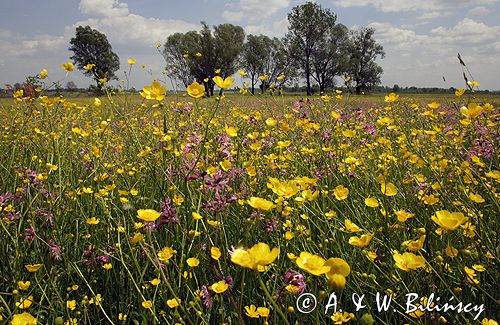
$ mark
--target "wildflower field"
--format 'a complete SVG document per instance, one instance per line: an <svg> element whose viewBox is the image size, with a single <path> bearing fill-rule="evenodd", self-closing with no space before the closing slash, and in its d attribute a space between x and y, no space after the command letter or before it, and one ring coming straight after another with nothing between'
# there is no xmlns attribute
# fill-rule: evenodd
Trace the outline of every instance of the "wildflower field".
<svg viewBox="0 0 500 325"><path fill-rule="evenodd" d="M306 97L230 94L204 98L201 86L193 83L186 92L165 95L165 87L155 82L138 95L124 92L96 98L28 97L20 90L11 98L0 100L0 322L19 324L368 324L495 324L499 317L498 262L499 193L500 171L498 151L500 113L498 96L478 95L469 89L445 96L350 96L347 92ZM214 81L222 89L230 87L228 79ZM381 306L383 297L390 306Z"/></svg>

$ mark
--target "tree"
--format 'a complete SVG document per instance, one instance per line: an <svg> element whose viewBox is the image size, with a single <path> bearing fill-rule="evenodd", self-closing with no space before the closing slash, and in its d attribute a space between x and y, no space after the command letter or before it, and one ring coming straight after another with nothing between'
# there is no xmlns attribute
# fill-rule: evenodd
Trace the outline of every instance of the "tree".
<svg viewBox="0 0 500 325"><path fill-rule="evenodd" d="M196 31L191 31L186 33L176 33L169 36L163 48L162 54L167 64L166 66L166 70L171 77L180 81L185 88L192 82L193 78L188 60L189 56L189 53L195 51L199 43L199 35Z"/></svg>
<svg viewBox="0 0 500 325"><path fill-rule="evenodd" d="M268 49L271 45L271 39L264 35L251 35L251 34L247 36L247 40L243 47L241 58L241 64L242 68L246 71L250 79L251 93L254 94L255 86L258 81L258 77L264 73L265 68L266 64L265 59L268 53Z"/></svg>
<svg viewBox="0 0 500 325"><path fill-rule="evenodd" d="M78 87L74 81L68 81L66 84L66 90L70 92L76 91L78 88Z"/></svg>
<svg viewBox="0 0 500 325"><path fill-rule="evenodd" d="M336 15L332 13L328 9L324 9L318 4L311 2L307 2L306 4L297 6L293 8L291 13L288 14L289 28L286 36L287 42L292 50L289 52L293 54L294 62L302 69L305 75L307 90L307 95L312 95L311 85L312 63L313 54L328 31L335 26L336 19Z"/></svg>
<svg viewBox="0 0 500 325"><path fill-rule="evenodd" d="M379 56L384 59L385 55L382 45L378 44L373 38L375 29L371 28L362 28L351 33L351 40L349 48L349 67L348 71L355 85L356 94L360 94L362 90L366 90L380 83L380 80L383 70L375 61Z"/></svg>
<svg viewBox="0 0 500 325"><path fill-rule="evenodd" d="M244 31L242 27L229 24L222 24L214 27L214 33L206 23L202 22L202 28L200 32L192 31L182 34L174 34L169 36L164 46L163 54L167 62L167 70L175 72L173 76L179 78L187 86L193 79L205 86L207 96L213 95L214 88L215 84L212 79L216 74L216 70L221 69L218 73L221 77L227 77L232 75L236 70L236 61L241 51L245 36Z"/></svg>
<svg viewBox="0 0 500 325"><path fill-rule="evenodd" d="M116 79L115 72L120 68L119 57L112 50L112 48L105 35L94 29L89 26L83 27L79 25L76 29L76 35L70 41L71 46L70 46L69 50L74 52L74 54L71 58L76 66L87 76L93 78L96 83L96 86L99 92L102 90L102 83L100 79L106 78L107 80ZM92 69L84 69L84 67L88 67L89 63L94 65Z"/></svg>
<svg viewBox="0 0 500 325"><path fill-rule="evenodd" d="M318 42L318 44L312 54L312 76L319 86L320 92L324 92L327 87L333 87L335 83L335 77L340 75L347 70L348 56L347 47L349 40L349 32L347 27L341 24L337 24L328 30Z"/></svg>

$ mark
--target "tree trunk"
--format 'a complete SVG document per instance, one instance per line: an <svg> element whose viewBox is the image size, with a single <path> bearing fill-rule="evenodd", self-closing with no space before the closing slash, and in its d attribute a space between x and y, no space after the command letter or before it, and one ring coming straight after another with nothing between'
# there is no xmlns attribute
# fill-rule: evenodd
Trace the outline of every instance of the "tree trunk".
<svg viewBox="0 0 500 325"><path fill-rule="evenodd" d="M306 68L305 66L306 79L307 91L306 89L307 96L313 95L312 94L310 80L310 66L309 59L307 56L306 61Z"/></svg>
<svg viewBox="0 0 500 325"><path fill-rule="evenodd" d="M255 93L255 85L254 76L252 76L251 83L252 83L251 88L251 92L253 96Z"/></svg>
<svg viewBox="0 0 500 325"><path fill-rule="evenodd" d="M361 85L357 85L355 89L357 95L360 95L361 93L361 88L362 90Z"/></svg>

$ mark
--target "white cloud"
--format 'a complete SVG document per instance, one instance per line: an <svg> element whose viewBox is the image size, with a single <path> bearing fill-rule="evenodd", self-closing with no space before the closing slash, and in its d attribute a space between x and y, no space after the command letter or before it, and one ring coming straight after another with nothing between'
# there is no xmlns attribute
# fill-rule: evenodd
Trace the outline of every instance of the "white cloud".
<svg viewBox="0 0 500 325"><path fill-rule="evenodd" d="M418 1L412 0L333 0L334 5L345 7L358 7L371 6L381 11L386 12L422 11L432 11L448 9L461 8L472 6L496 3L500 0L422 0Z"/></svg>
<svg viewBox="0 0 500 325"><path fill-rule="evenodd" d="M256 35L263 34L272 37L277 37L279 38L284 36L288 30L289 24L287 18L281 19L283 20L276 21L269 25L265 24L255 25L247 25L245 28L245 33L250 34Z"/></svg>
<svg viewBox="0 0 500 325"><path fill-rule="evenodd" d="M478 6L473 8L468 11L467 16L470 16L477 17L486 15L490 13L490 9L487 8L483 6Z"/></svg>
<svg viewBox="0 0 500 325"><path fill-rule="evenodd" d="M235 10L224 11L222 15L227 20L231 22L239 22L245 19L252 22L255 22L268 17L280 10L286 8L290 5L290 0L241 0L235 5L231 5L231 7L235 7Z"/></svg>
<svg viewBox="0 0 500 325"><path fill-rule="evenodd" d="M93 16L112 17L125 16L129 14L128 4L122 3L116 0L81 0L79 7L80 11L84 14Z"/></svg>
<svg viewBox="0 0 500 325"><path fill-rule="evenodd" d="M385 60L381 60L379 64L384 68L383 83L390 85L404 82L408 85L414 85L426 86L421 82L428 80L428 87L437 85L442 87L463 86L463 81L461 75L462 70L456 57L457 53L461 53L472 72L483 84L491 89L500 89L500 85L496 78L500 73L500 26L489 26L466 17L451 27L438 27L433 29L427 34L420 34L411 29L393 25L386 22L375 22L367 25L376 29L374 38L382 44L387 55ZM449 84L440 84L444 75Z"/></svg>

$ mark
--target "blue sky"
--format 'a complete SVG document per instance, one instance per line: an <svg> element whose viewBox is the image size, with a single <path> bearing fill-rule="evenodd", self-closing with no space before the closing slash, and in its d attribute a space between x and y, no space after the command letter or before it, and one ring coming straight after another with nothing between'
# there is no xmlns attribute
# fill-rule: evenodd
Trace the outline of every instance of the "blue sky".
<svg viewBox="0 0 500 325"><path fill-rule="evenodd" d="M227 22L243 26L248 33L282 37L287 31L286 15L295 6L306 1L286 0L244 0L234 1L212 0L169 1L161 0L24 0L12 1L0 0L3 4L0 14L0 85L23 80L25 76L35 74L46 67L51 81L61 80L63 85L70 80L81 86L89 85L91 81L76 70L67 76L60 68L61 63L68 61L71 53L66 49L77 25L89 25L106 34L115 51L120 56L122 69L117 76L123 79L129 57L136 59L138 63L132 72L132 84L141 88L156 78L162 78L164 63L155 46L156 43L163 43L170 33L199 29L201 20L211 25ZM367 26L374 27L377 31L375 37L384 46L386 58L378 62L384 69L382 80L383 85L442 87L463 87L462 72L455 55L460 52L473 75L481 84L481 89L500 89L500 0L322 0L316 2L336 13L338 22L352 28ZM145 64L147 68L141 69L140 64ZM448 82L443 82L443 75Z"/></svg>

